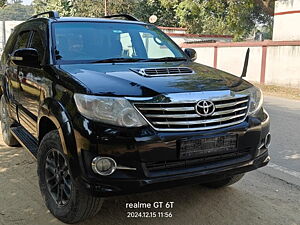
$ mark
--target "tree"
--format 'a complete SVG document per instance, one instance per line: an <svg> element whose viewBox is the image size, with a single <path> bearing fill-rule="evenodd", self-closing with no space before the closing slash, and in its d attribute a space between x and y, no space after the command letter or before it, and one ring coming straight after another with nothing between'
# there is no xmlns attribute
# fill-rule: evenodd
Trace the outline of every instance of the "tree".
<svg viewBox="0 0 300 225"><path fill-rule="evenodd" d="M85 1L79 0L34 0L33 4L36 14L45 11L54 10L59 11L60 15L65 16L72 16L93 17L97 17L104 16L104 0L83 0ZM108 1L109 10L109 14L124 13L131 13L136 4L136 0L113 0Z"/></svg>
<svg viewBox="0 0 300 225"><path fill-rule="evenodd" d="M160 0L140 0L135 10L134 15L138 18L143 21L148 22L149 17L152 15L156 15L158 18L156 25L165 26L179 26L178 20L176 16L176 5L174 5L175 1L170 4L163 5L163 2Z"/></svg>
<svg viewBox="0 0 300 225"><path fill-rule="evenodd" d="M108 14L116 14L120 13L133 14L136 9L139 2L138 0L108 0Z"/></svg>
<svg viewBox="0 0 300 225"><path fill-rule="evenodd" d="M181 1L161 0L166 5L170 6L173 2L176 7L176 15L179 20L180 25L188 28L188 31L192 33L205 34L229 34L234 36L234 40L241 40L248 36L257 24L267 24L271 22L271 17L265 13L264 9L253 0L238 0L240 1L232 0L187 0Z"/></svg>
<svg viewBox="0 0 300 225"><path fill-rule="evenodd" d="M24 5L17 3L16 4L12 4L8 5L0 11L0 19L3 20L17 20L22 21L27 19L32 16L32 15L34 11L32 6Z"/></svg>
<svg viewBox="0 0 300 225"><path fill-rule="evenodd" d="M71 0L34 0L32 4L34 8L35 13L39 13L52 10L59 11L61 15L65 16L69 16L73 15L71 13L73 6L73 1Z"/></svg>
<svg viewBox="0 0 300 225"><path fill-rule="evenodd" d="M273 16L274 12L275 2L277 0L254 0L255 4L262 8L263 11L270 16Z"/></svg>
<svg viewBox="0 0 300 225"><path fill-rule="evenodd" d="M107 0L108 4L108 14L126 13L131 14L143 21L148 22L148 18L154 14L159 18L155 25L166 26L183 26L187 28L189 33L208 34L226 34L233 35L235 40L241 40L249 36L249 35L259 23L270 27L272 23L271 11L275 0L185 0ZM36 13L53 10L59 11L62 16L76 16L99 17L104 15L104 0L34 0L33 5Z"/></svg>
<svg viewBox="0 0 300 225"><path fill-rule="evenodd" d="M157 23L158 25L171 26L178 26L178 22L176 16L175 7L163 7L160 0L108 0L108 14L113 14L124 13L131 14L142 20L147 22L149 17L154 14L158 16L159 19ZM102 0L39 0L34 0L33 5L36 13L52 10L59 11L60 15L65 16L97 17L104 16L104 1Z"/></svg>
<svg viewBox="0 0 300 225"><path fill-rule="evenodd" d="M1 8L6 4L6 0L0 0L0 8Z"/></svg>

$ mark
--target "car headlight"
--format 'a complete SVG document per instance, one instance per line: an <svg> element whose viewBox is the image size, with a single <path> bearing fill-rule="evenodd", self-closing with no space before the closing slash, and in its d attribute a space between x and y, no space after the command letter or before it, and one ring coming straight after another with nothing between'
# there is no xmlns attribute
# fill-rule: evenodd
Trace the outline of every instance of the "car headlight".
<svg viewBox="0 0 300 225"><path fill-rule="evenodd" d="M96 96L80 94L74 94L75 103L80 113L87 118L92 120L123 127L140 127L146 125L147 123L143 118L129 102L125 98L109 97Z"/></svg>
<svg viewBox="0 0 300 225"><path fill-rule="evenodd" d="M250 99L249 106L249 114L251 115L257 113L261 108L263 104L263 95L262 91L258 88L254 86L252 87L238 93L242 94L249 95Z"/></svg>

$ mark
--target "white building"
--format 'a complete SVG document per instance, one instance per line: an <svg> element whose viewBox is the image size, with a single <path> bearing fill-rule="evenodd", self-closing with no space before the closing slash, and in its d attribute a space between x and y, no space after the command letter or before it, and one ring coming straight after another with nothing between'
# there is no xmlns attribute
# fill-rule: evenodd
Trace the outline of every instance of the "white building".
<svg viewBox="0 0 300 225"><path fill-rule="evenodd" d="M275 4L274 20L273 35L273 40L276 41L291 41L300 40L300 31L299 27L300 21L300 0L277 0Z"/></svg>

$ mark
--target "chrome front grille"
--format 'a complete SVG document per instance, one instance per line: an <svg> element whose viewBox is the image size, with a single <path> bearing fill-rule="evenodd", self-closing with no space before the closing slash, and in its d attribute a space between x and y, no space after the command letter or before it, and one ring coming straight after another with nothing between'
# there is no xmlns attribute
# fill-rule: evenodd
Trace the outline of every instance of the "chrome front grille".
<svg viewBox="0 0 300 225"><path fill-rule="evenodd" d="M195 107L198 101L191 102L167 103L150 103L146 102L140 103L134 103L134 105L154 129L164 131L186 131L207 130L225 127L237 124L243 122L247 116L249 99L248 96L238 96L229 98L212 100L215 106L215 112L209 116L200 116L196 111Z"/></svg>

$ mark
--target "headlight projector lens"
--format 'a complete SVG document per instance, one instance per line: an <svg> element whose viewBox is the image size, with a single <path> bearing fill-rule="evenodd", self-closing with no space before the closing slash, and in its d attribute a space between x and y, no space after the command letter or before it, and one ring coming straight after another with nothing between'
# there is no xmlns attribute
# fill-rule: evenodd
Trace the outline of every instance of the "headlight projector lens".
<svg viewBox="0 0 300 225"><path fill-rule="evenodd" d="M110 175L116 171L117 165L115 161L111 158L107 157L95 157L92 162L92 168L94 172L103 176L107 176Z"/></svg>

